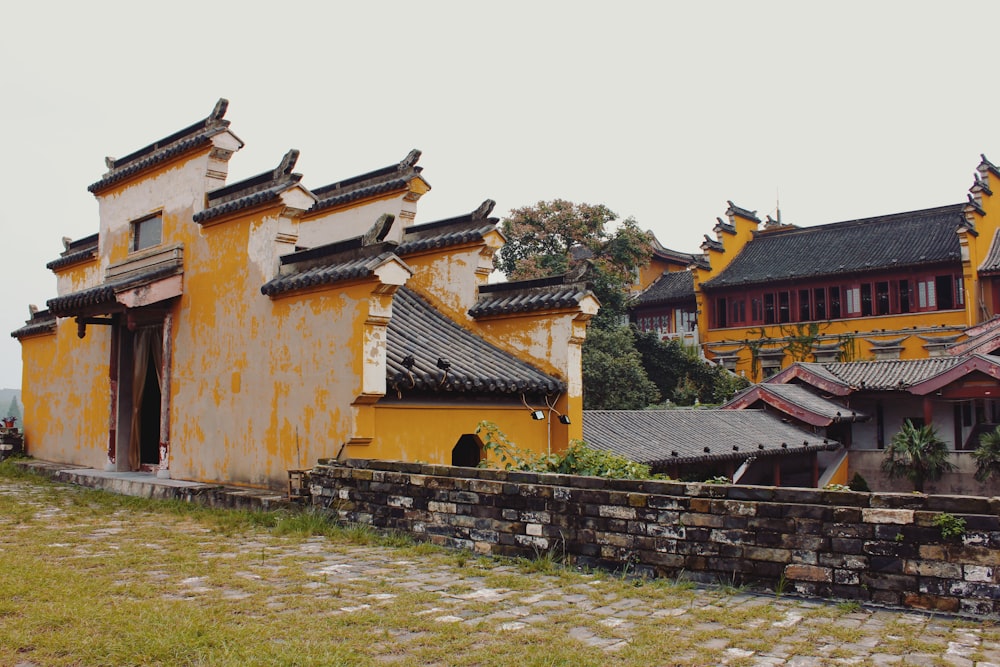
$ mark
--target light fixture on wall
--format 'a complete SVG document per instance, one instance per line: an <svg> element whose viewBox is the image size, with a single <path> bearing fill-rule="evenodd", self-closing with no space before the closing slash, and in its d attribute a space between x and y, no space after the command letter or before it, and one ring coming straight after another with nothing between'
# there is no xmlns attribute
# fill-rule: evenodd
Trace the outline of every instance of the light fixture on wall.
<svg viewBox="0 0 1000 667"><path fill-rule="evenodd" d="M566 415L560 412L555 408L553 403L550 403L548 398L546 396L545 401L550 414L554 413L557 415L559 423L566 425L572 424L568 415Z"/></svg>
<svg viewBox="0 0 1000 667"><path fill-rule="evenodd" d="M535 408L531 406L527 403L525 395L522 393L521 395L522 403L529 411L532 420L542 420L546 417L544 411Z"/></svg>

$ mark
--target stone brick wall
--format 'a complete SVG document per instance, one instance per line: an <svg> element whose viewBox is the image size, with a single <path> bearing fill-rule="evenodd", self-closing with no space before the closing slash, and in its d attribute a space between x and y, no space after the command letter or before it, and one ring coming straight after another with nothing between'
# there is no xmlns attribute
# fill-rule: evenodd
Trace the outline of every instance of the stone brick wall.
<svg viewBox="0 0 1000 667"><path fill-rule="evenodd" d="M627 571L650 576L683 576L704 582L766 583L775 586L783 577L788 589L804 595L842 598L918 608L983 615L1000 613L1000 498L840 492L820 490L594 478L367 460L321 461L309 478L314 505L336 512L341 519L408 533L440 545L500 556L536 556L550 550L579 564ZM931 521L944 511L967 521L963 537L945 540Z"/></svg>

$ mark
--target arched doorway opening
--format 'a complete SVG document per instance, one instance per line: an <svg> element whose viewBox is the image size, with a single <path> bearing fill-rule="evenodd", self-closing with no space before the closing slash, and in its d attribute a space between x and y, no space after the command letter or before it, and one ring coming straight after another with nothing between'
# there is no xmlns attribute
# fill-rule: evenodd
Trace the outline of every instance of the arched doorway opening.
<svg viewBox="0 0 1000 667"><path fill-rule="evenodd" d="M481 461L482 455L482 443L476 435L472 434L463 434L452 449L451 466L470 467L477 467Z"/></svg>

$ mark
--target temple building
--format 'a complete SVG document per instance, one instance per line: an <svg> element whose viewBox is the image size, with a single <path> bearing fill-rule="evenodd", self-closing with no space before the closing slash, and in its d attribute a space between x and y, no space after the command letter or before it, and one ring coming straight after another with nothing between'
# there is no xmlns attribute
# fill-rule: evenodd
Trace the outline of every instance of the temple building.
<svg viewBox="0 0 1000 667"><path fill-rule="evenodd" d="M683 278L673 265L652 280L638 296L632 311L633 321L642 329L659 331L664 338L675 338L685 327L698 333L686 335L684 342L697 345L705 357L757 382L796 362L827 362L861 360L926 359L944 354L947 347L966 339L966 330L990 319L1000 311L1000 205L992 198L1000 177L998 168L982 156L967 202L928 209L806 227L784 224L780 218L761 221L756 213L729 202L725 219L719 219L712 237L706 236L701 255L688 262Z"/></svg>
<svg viewBox="0 0 1000 667"><path fill-rule="evenodd" d="M64 242L63 252L47 265L56 276L56 296L12 334L22 345L25 448L35 458L114 471L148 471L161 477L262 487L284 486L288 470L312 467L320 457L382 458L475 466L484 455L476 427L483 421L495 423L514 443L538 452L559 451L582 434L581 344L599 304L585 285L557 279L488 285L493 255L504 243L489 199L469 214L417 225L416 204L430 189L414 150L398 163L320 187L307 188L294 168L299 152L291 149L273 170L227 185L228 162L244 145L225 118L228 102L222 99L207 117L121 158L106 158L107 172L89 187L100 208L97 234Z"/></svg>

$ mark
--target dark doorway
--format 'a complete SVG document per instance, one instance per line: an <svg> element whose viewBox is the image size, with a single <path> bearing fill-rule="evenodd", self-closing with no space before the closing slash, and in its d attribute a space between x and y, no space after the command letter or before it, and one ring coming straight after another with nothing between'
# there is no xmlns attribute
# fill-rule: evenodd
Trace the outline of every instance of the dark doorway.
<svg viewBox="0 0 1000 667"><path fill-rule="evenodd" d="M139 422L140 437L139 444L140 464L144 466L148 465L155 466L160 463L159 445L161 402L161 395L157 373L154 359L149 360L142 393Z"/></svg>
<svg viewBox="0 0 1000 667"><path fill-rule="evenodd" d="M462 435L452 450L452 456L451 465L463 467L477 467L481 459L481 444L477 436L470 434Z"/></svg>

